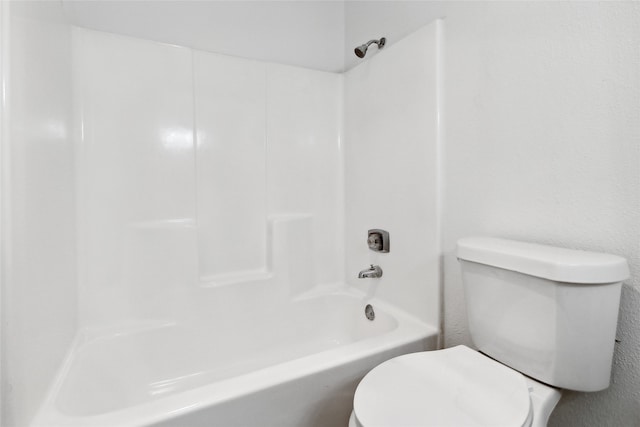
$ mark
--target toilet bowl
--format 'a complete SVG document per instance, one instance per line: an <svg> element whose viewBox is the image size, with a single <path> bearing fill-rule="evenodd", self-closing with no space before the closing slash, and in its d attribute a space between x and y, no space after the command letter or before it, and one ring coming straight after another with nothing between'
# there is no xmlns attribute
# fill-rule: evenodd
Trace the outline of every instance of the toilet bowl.
<svg viewBox="0 0 640 427"><path fill-rule="evenodd" d="M441 350L408 354L391 359L378 366L366 375L357 388L354 399L354 408L349 421L349 427L393 426L397 427L436 426L440 427L487 426L545 427L550 414L561 397L560 390L535 381L508 367L464 345Z"/></svg>

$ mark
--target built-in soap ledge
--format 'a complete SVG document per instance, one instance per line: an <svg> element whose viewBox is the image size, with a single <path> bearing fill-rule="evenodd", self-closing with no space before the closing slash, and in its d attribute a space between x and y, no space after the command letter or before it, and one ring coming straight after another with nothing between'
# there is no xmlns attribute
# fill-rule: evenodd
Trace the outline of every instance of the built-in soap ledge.
<svg viewBox="0 0 640 427"><path fill-rule="evenodd" d="M312 214L279 214L268 217L267 256L267 262L266 269L235 272L204 277L200 278L200 287L215 287L263 282L268 283L274 282L287 288L290 295L294 295L311 289L315 284L314 255L312 234L313 218Z"/></svg>
<svg viewBox="0 0 640 427"><path fill-rule="evenodd" d="M195 229L196 224L194 218L174 218L176 219L171 219L155 220L132 222L127 225L130 227L136 229L165 229L186 228L190 228Z"/></svg>
<svg viewBox="0 0 640 427"><path fill-rule="evenodd" d="M243 271L217 275L204 277L200 277L200 286L205 287L213 287L234 285L244 283L267 281L271 280L274 276L272 271L257 270L259 271Z"/></svg>
<svg viewBox="0 0 640 427"><path fill-rule="evenodd" d="M94 341L111 339L119 337L128 336L175 326L177 322L164 319L132 319L100 325L91 325L78 331L76 338L76 348L80 346Z"/></svg>

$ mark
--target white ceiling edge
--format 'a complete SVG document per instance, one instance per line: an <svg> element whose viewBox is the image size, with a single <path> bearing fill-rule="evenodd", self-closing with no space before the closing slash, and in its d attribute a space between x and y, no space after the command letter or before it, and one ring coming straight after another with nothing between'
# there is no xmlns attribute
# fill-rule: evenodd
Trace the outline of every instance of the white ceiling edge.
<svg viewBox="0 0 640 427"><path fill-rule="evenodd" d="M169 0L61 0L70 24L86 28L239 57L338 73L348 70L364 62L353 53L355 47L371 39L387 38L387 48L424 25L442 16L443 6L448 2L424 0ZM378 48L370 47L365 60L377 55Z"/></svg>
<svg viewBox="0 0 640 427"><path fill-rule="evenodd" d="M223 54L332 72L342 72L344 68L344 37L345 31L344 2L328 0L296 1L253 0L193 1L164 0L120 1L98 0L94 1L62 0L65 12L70 24L81 27Z"/></svg>

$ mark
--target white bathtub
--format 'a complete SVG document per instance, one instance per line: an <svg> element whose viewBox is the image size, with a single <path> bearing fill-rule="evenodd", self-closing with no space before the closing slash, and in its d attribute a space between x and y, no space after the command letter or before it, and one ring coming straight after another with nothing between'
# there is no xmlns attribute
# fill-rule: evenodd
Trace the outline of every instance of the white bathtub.
<svg viewBox="0 0 640 427"><path fill-rule="evenodd" d="M202 312L185 322L149 326L93 338L78 344L72 352L35 421L35 425L54 426L332 426L347 425L355 387L364 374L382 361L400 354L437 348L437 330L384 303L345 288L340 291L304 297L276 309L251 307L249 312L236 312L204 319ZM365 304L372 304L377 315L374 321L367 320L364 314Z"/></svg>

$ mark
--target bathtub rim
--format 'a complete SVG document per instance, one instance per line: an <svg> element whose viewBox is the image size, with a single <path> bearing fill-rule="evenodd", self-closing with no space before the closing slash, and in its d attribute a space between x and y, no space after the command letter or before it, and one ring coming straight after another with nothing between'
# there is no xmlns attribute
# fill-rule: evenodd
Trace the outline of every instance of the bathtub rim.
<svg viewBox="0 0 640 427"><path fill-rule="evenodd" d="M76 354L88 340L80 332L73 343L32 424L33 427L57 426L71 427L102 426L133 426L148 425L191 413L219 403L223 403L282 384L388 351L409 343L436 337L440 332L435 326L427 324L401 309L353 287L342 284L341 285L319 286L293 299L292 303L324 296L343 296L356 299L362 304L371 304L392 316L397 322L397 327L392 330L348 344L273 365L233 377L197 387L164 397L113 411L94 415L78 416L64 414L57 407L56 400L72 364Z"/></svg>

